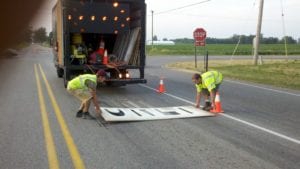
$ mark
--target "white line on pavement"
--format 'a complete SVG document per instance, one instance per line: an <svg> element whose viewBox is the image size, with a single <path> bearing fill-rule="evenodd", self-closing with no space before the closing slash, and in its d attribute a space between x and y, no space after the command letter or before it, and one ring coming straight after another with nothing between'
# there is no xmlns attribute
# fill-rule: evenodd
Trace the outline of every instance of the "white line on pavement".
<svg viewBox="0 0 300 169"><path fill-rule="evenodd" d="M230 80L225 80L225 81L238 84L244 85L256 88L267 90L279 93L282 93L295 96L300 97L300 94L297 94L284 91L277 90L263 87L258 86L244 83Z"/></svg>
<svg viewBox="0 0 300 169"><path fill-rule="evenodd" d="M298 144L300 144L300 140L295 139L279 133L260 126L254 124L229 115L221 113L220 115L224 116L225 117L236 121L252 127L257 129L268 133L284 139L292 142ZM179 97L168 93L163 93L168 96L182 101L190 104L194 105L194 103L190 101ZM157 91L157 90L146 85L140 84L140 86L147 88L151 90Z"/></svg>
<svg viewBox="0 0 300 169"><path fill-rule="evenodd" d="M282 138L288 140L297 144L300 144L300 140L295 139L279 133L273 131L259 126L246 121L242 120L226 114L220 114L226 117L239 122L255 128L266 132Z"/></svg>

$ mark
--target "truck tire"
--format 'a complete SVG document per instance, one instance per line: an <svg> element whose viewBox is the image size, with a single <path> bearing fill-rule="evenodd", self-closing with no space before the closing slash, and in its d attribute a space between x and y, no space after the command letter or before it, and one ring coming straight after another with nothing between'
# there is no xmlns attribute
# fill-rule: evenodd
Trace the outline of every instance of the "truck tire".
<svg viewBox="0 0 300 169"><path fill-rule="evenodd" d="M64 70L61 68L58 67L56 68L57 72L57 76L60 78L62 78L64 74Z"/></svg>
<svg viewBox="0 0 300 169"><path fill-rule="evenodd" d="M64 87L67 88L68 82L68 81L64 76Z"/></svg>
<svg viewBox="0 0 300 169"><path fill-rule="evenodd" d="M64 79L64 87L67 88L68 82L70 78L69 71L66 69L64 72L63 81Z"/></svg>

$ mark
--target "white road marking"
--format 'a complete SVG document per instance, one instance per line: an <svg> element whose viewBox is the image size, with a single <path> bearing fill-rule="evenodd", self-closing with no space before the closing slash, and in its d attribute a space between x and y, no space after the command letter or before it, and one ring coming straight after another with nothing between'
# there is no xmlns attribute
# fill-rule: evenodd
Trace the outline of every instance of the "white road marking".
<svg viewBox="0 0 300 169"><path fill-rule="evenodd" d="M132 105L133 107L138 108L139 106L131 101L128 101L128 104Z"/></svg>
<svg viewBox="0 0 300 169"><path fill-rule="evenodd" d="M272 91L274 92L286 94L295 96L300 97L300 94L297 94L284 91L277 90L263 87L249 84L244 83L235 81L228 80L224 80L228 82L229 82L243 85L252 87L266 90Z"/></svg>
<svg viewBox="0 0 300 169"><path fill-rule="evenodd" d="M125 108L117 108L105 107L101 107L102 115L103 118L107 121L140 121L153 120L174 119L183 118L200 117L215 116L215 114L199 109L196 108L192 106L181 106L177 107L169 107L137 108L129 108L131 107Z"/></svg>
<svg viewBox="0 0 300 169"><path fill-rule="evenodd" d="M145 102L140 100L139 102L138 100L139 105L141 105L147 108L148 107L154 107L154 106L149 104Z"/></svg>
<svg viewBox="0 0 300 169"><path fill-rule="evenodd" d="M289 137L285 135L268 129L257 125L240 119L226 114L221 113L219 114L225 117L236 121L241 123L252 127L257 129L268 133L284 139L297 144L300 144L300 140L294 139L296 138ZM193 104L195 103L190 101L179 97L168 93L162 93L168 96L182 101L190 104L195 105ZM146 85L140 84L140 86L156 91L157 90Z"/></svg>

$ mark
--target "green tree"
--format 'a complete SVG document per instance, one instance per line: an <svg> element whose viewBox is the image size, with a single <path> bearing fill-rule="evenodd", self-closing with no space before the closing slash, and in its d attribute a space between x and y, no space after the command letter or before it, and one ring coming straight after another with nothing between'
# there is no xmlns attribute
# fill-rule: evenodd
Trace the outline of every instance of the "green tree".
<svg viewBox="0 0 300 169"><path fill-rule="evenodd" d="M280 41L280 43L284 43L285 42L284 38L286 38L286 43L291 44L295 44L298 42L290 36L287 36L283 37Z"/></svg>
<svg viewBox="0 0 300 169"><path fill-rule="evenodd" d="M20 33L20 35L19 39L20 43L24 42L27 43L31 43L32 41L32 34L33 32L32 27L29 27L27 28Z"/></svg>
<svg viewBox="0 0 300 169"><path fill-rule="evenodd" d="M48 41L50 46L54 45L53 44L53 32L51 31L48 36Z"/></svg>
<svg viewBox="0 0 300 169"><path fill-rule="evenodd" d="M173 39L172 41L176 42L174 43L188 44L193 44L194 43L194 39L185 38L182 38L178 39Z"/></svg>
<svg viewBox="0 0 300 169"><path fill-rule="evenodd" d="M263 38L261 42L263 44L277 44L279 41L279 39L275 37L270 37L266 38Z"/></svg>
<svg viewBox="0 0 300 169"><path fill-rule="evenodd" d="M33 32L33 41L37 43L42 43L46 41L47 41L47 39L46 28L42 27L34 31Z"/></svg>

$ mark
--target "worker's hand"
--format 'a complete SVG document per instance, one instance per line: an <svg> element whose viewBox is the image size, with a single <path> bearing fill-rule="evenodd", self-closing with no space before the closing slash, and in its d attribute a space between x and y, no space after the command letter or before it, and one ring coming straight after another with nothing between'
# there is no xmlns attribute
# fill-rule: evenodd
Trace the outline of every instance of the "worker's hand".
<svg viewBox="0 0 300 169"><path fill-rule="evenodd" d="M200 108L200 104L196 104L195 106L196 108Z"/></svg>
<svg viewBox="0 0 300 169"><path fill-rule="evenodd" d="M98 107L99 108L95 107L97 117L100 117L102 114L102 112L100 108Z"/></svg>
<svg viewBox="0 0 300 169"><path fill-rule="evenodd" d="M214 108L215 110L215 106L216 107L214 103L212 103L211 106L212 111Z"/></svg>

